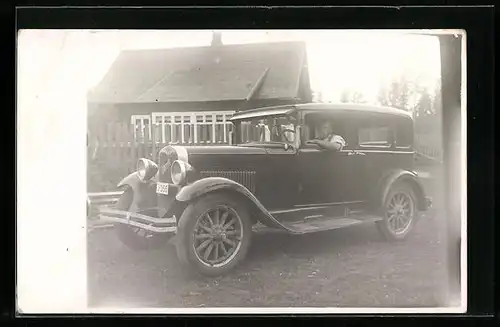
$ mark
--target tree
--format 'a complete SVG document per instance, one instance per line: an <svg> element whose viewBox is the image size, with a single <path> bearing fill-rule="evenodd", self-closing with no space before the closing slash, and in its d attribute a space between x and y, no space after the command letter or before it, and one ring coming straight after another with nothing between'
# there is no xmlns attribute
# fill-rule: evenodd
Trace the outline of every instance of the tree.
<svg viewBox="0 0 500 327"><path fill-rule="evenodd" d="M416 116L420 117L433 114L433 98L428 89L426 88L422 88L419 93L419 99L414 109L415 115Z"/></svg>
<svg viewBox="0 0 500 327"><path fill-rule="evenodd" d="M346 89L342 91L340 98L340 102L345 103L366 103L366 101L364 96L361 92L354 90Z"/></svg>
<svg viewBox="0 0 500 327"><path fill-rule="evenodd" d="M363 94L359 92L355 91L354 91L351 97L351 102L354 103L366 103L366 101Z"/></svg>
<svg viewBox="0 0 500 327"><path fill-rule="evenodd" d="M441 84L439 79L437 84L436 82L436 86L434 91L434 95L432 103L432 112L437 115L439 116L442 115L442 97Z"/></svg>
<svg viewBox="0 0 500 327"><path fill-rule="evenodd" d="M418 97L418 101L415 107L415 111L417 116L421 117L426 116L433 116L440 115L441 113L442 102L440 81L436 83L435 89L431 90L427 87L419 87L416 91Z"/></svg>
<svg viewBox="0 0 500 327"><path fill-rule="evenodd" d="M377 96L377 100L380 105L393 107L408 111L412 110L410 102L413 94L413 85L403 74L400 77L391 81L388 85L384 85L380 88Z"/></svg>
<svg viewBox="0 0 500 327"><path fill-rule="evenodd" d="M323 93L320 91L313 91L312 94L312 101L318 103L319 103L323 102Z"/></svg>

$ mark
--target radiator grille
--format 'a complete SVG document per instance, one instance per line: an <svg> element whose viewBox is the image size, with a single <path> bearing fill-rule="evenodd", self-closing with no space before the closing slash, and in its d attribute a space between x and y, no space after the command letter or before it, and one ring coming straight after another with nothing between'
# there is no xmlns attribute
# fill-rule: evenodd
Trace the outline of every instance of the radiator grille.
<svg viewBox="0 0 500 327"><path fill-rule="evenodd" d="M253 193L255 193L255 183L256 171L201 171L200 174L202 178L207 177L221 177L229 179L241 184L247 188Z"/></svg>

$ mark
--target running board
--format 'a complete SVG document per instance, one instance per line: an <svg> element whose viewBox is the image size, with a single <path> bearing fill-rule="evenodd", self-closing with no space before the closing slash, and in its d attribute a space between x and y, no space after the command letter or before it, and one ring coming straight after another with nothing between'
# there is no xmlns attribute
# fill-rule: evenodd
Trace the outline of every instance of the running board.
<svg viewBox="0 0 500 327"><path fill-rule="evenodd" d="M263 226L259 224L254 227L254 231L258 233L277 232L288 232L292 234L304 234L308 233L332 230L367 223L373 223L382 219L381 217L373 215L364 215L353 218L339 217L329 217L317 219L309 219L305 221L291 222L280 222L286 230Z"/></svg>

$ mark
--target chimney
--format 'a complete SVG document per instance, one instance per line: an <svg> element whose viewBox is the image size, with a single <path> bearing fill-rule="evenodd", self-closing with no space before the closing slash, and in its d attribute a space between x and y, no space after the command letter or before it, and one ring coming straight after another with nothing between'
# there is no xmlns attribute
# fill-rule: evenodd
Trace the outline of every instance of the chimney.
<svg viewBox="0 0 500 327"><path fill-rule="evenodd" d="M213 32L212 35L212 39L211 46L222 46L222 36L220 32Z"/></svg>

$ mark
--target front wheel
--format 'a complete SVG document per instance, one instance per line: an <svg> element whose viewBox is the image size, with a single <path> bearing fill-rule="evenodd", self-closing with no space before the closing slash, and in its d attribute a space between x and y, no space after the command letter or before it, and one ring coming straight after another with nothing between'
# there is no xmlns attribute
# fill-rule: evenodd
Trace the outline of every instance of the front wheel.
<svg viewBox="0 0 500 327"><path fill-rule="evenodd" d="M408 183L400 182L390 188L384 208L384 219L376 223L380 233L389 241L397 241L405 239L412 230L416 222L417 215L416 198L413 189Z"/></svg>
<svg viewBox="0 0 500 327"><path fill-rule="evenodd" d="M217 276L225 274L245 258L250 244L252 233L252 225L246 207L237 199L230 195L221 193L208 195L188 205L180 219L177 234L178 239L176 243L178 259L185 265L196 270L200 274L208 276Z"/></svg>

